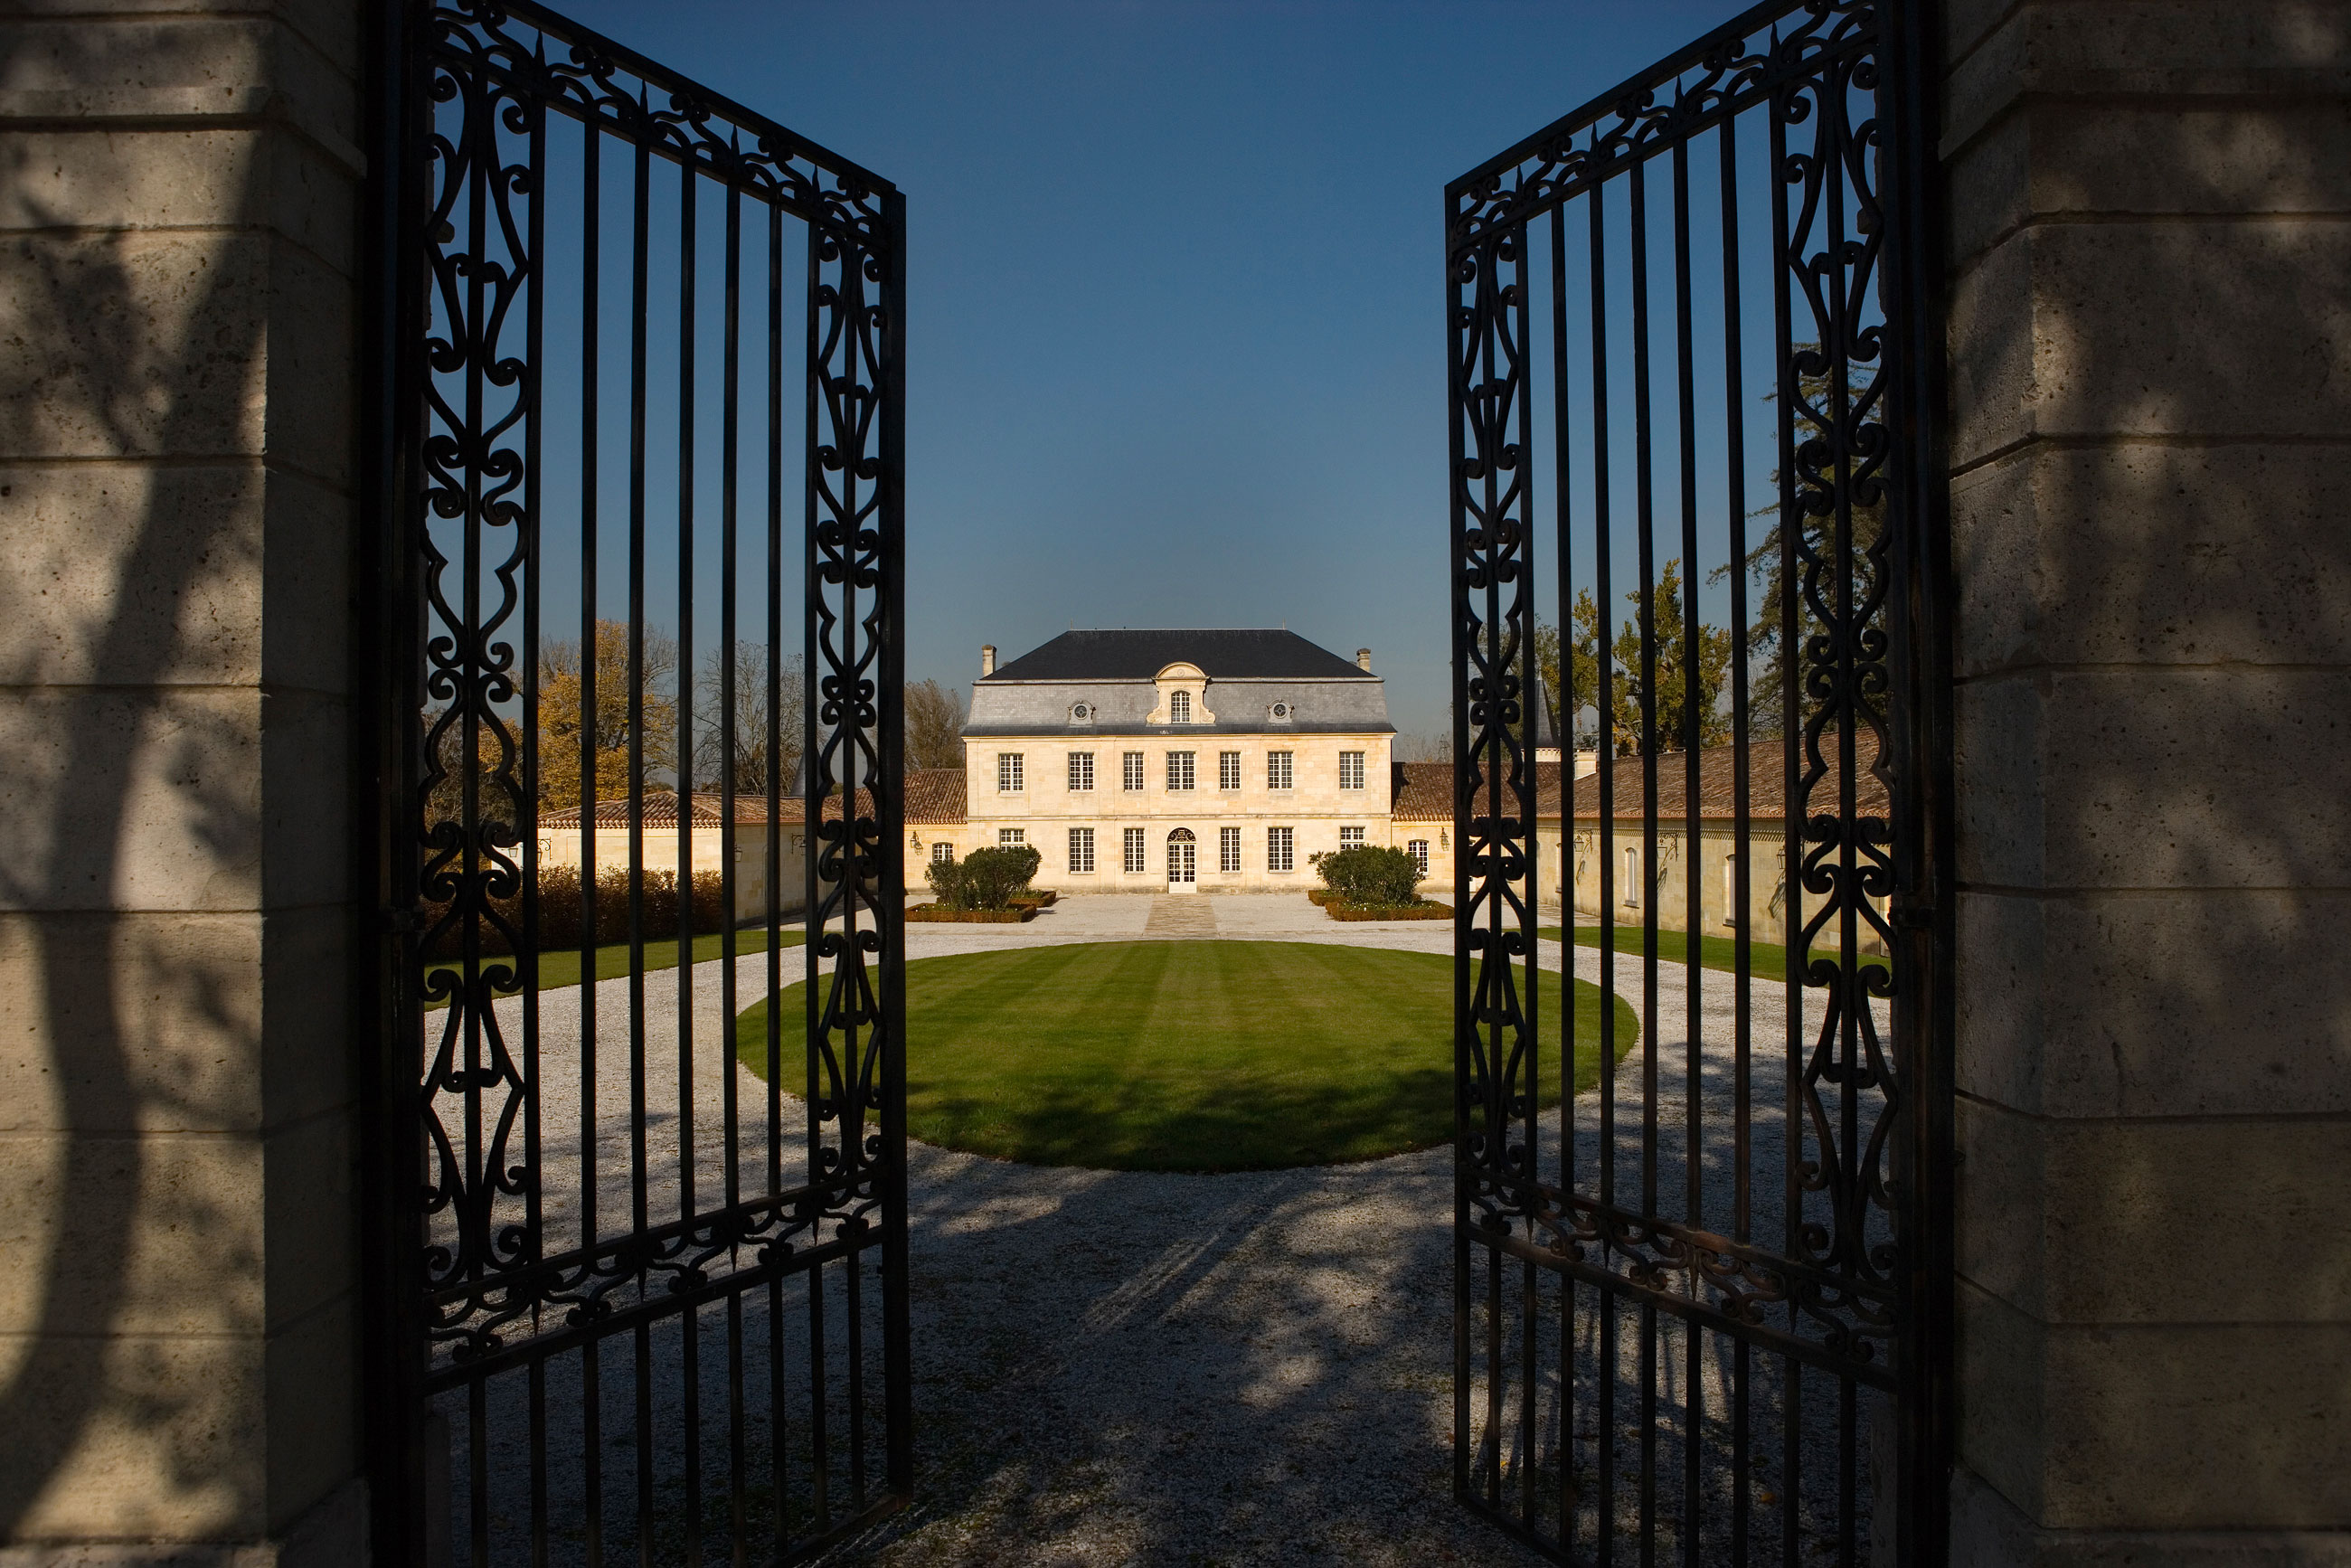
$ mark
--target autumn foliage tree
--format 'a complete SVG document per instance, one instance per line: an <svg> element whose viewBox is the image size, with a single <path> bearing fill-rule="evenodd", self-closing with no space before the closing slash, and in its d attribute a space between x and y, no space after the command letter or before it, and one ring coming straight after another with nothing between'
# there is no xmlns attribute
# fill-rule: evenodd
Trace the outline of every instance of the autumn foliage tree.
<svg viewBox="0 0 2351 1568"><path fill-rule="evenodd" d="M598 620L589 639L549 639L539 651L538 728L538 796L542 811L582 803L582 740L592 720L592 758L597 798L611 800L626 795L632 781L646 789L667 786L678 768L677 652L674 639L654 628L643 628L642 652L632 676L630 627L624 622ZM632 759L632 736L639 739L638 756Z"/></svg>

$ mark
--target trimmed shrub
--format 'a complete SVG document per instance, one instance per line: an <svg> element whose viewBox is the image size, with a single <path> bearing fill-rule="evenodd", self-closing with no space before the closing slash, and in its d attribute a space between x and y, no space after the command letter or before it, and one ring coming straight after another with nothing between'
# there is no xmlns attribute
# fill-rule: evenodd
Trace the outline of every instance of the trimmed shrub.
<svg viewBox="0 0 2351 1568"><path fill-rule="evenodd" d="M941 905L956 910L1001 910L1009 907L1016 897L1026 893L1042 861L1038 850L1028 846L1000 846L975 850L958 861L932 863L925 868L925 875Z"/></svg>
<svg viewBox="0 0 2351 1568"><path fill-rule="evenodd" d="M1410 905L1419 902L1416 890L1421 877L1416 861L1405 851L1388 847L1357 846L1314 856L1311 862L1324 883L1341 901L1356 905L1388 907Z"/></svg>

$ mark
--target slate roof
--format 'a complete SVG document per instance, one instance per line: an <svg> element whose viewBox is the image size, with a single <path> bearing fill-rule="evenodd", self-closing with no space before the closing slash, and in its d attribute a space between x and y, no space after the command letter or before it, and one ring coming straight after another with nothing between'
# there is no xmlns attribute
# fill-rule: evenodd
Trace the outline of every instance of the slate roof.
<svg viewBox="0 0 2351 1568"><path fill-rule="evenodd" d="M1149 680L1172 663L1188 662L1199 666L1211 680L1265 679L1374 679L1353 663L1285 630L1071 630L978 679L978 684L1033 681Z"/></svg>

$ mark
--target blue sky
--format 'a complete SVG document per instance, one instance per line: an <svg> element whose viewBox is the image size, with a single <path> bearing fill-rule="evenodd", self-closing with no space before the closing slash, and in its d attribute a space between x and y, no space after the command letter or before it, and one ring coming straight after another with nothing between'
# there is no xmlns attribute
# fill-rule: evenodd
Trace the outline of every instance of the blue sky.
<svg viewBox="0 0 2351 1568"><path fill-rule="evenodd" d="M1135 4L626 5L572 1L569 14L888 175L909 197L909 674L967 683L984 641L1013 656L1071 625L1286 625L1344 654L1369 643L1400 728L1428 732L1446 722L1447 674L1441 196L1444 182L1734 13L1725 4Z"/></svg>

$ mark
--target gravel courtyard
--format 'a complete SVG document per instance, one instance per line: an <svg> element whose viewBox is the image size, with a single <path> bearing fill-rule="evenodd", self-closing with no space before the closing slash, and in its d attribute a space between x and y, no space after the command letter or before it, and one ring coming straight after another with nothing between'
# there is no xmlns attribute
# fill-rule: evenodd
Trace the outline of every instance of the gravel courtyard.
<svg viewBox="0 0 2351 1568"><path fill-rule="evenodd" d="M882 1564L1533 1563L1536 1560L1451 1500L1452 1330L1449 1147L1341 1166L1207 1176L1019 1166L916 1145L910 1169L914 1358L922 1500L827 1559ZM1451 923L1340 925L1299 896L1093 896L1064 900L1027 925L909 925L910 958L1038 943L1245 938L1450 951ZM718 1134L731 1073L747 1132L764 1114L767 1089L727 1055L721 965L701 964L682 998L676 971L646 977L644 1078L679 1106L678 1038L687 1030L695 1185L707 1193L725 1178ZM545 1125L578 1128L583 1075L598 1095L600 1208L627 1213L625 1132L627 982L598 987L599 1055L592 1076L563 1071L564 1043L579 1038L578 993L548 993L540 1002ZM1656 1152L1668 1175L1667 1211L1679 1215L1687 971L1661 963L1655 1019L1643 1019L1661 1072ZM1732 1034L1729 977L1702 976L1699 1114L1725 1114ZM1756 1234L1777 1230L1778 1115L1758 1088ZM1750 1014L1758 1062L1770 1059L1782 1017L1776 988L1760 986ZM1708 1161L1699 1218L1725 1228L1732 1194L1722 1161ZM650 1131L649 1168L676 1170L681 1115L658 1113ZM764 993L765 957L737 960L738 1009ZM576 1221L579 1194L549 1188L550 1233ZM1599 1095L1577 1102L1578 1150L1596 1141ZM1640 966L1619 959L1618 993L1642 1012ZM1641 1052L1618 1071L1619 1100L1638 1096ZM1709 1409L1719 1411L1720 1369L1709 1362L1698 1373ZM653 1218L677 1207L674 1178L653 1196ZM1576 973L1597 982L1598 955L1582 950ZM1542 943L1541 967L1556 973L1562 951ZM1637 1113L1619 1108L1619 1130L1637 1133ZM785 953L785 979L800 973L800 955ZM1620 1176L1636 1177L1628 1136Z"/></svg>

